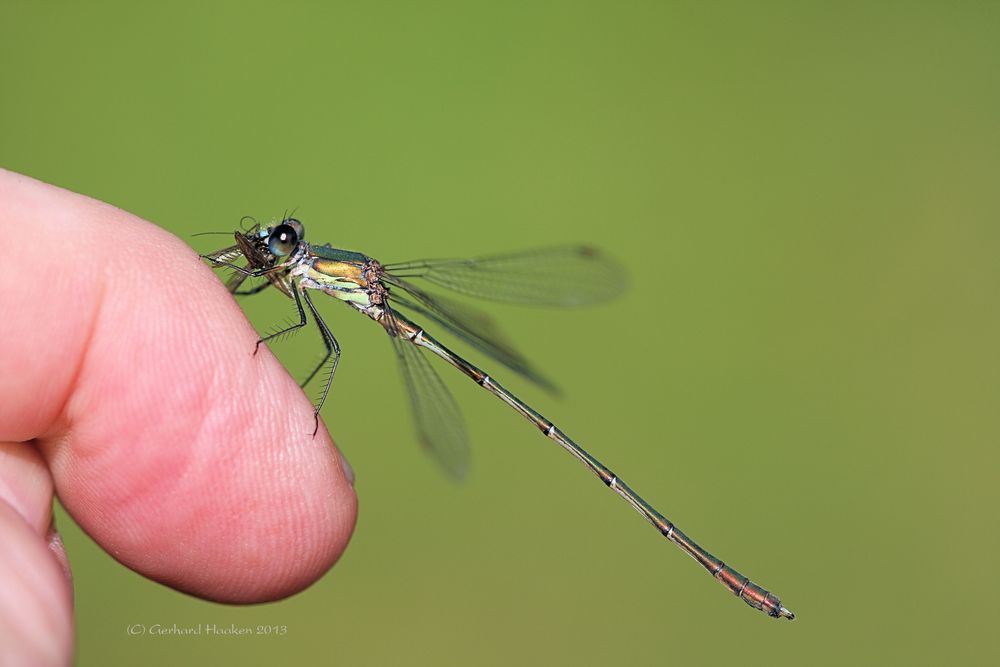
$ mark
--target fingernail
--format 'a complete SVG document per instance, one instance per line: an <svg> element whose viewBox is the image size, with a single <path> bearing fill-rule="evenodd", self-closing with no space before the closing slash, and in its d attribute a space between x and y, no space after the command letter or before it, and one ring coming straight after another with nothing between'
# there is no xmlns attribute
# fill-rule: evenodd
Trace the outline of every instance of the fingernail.
<svg viewBox="0 0 1000 667"><path fill-rule="evenodd" d="M338 450L338 452L340 459L343 473L345 478L353 487L355 482L355 474L353 468L346 459L343 454L343 453Z"/></svg>
<svg viewBox="0 0 1000 667"><path fill-rule="evenodd" d="M69 562L63 541L55 526L55 517L53 516L47 532L47 545L50 551L56 559L64 574L69 582L73 581L72 571Z"/></svg>

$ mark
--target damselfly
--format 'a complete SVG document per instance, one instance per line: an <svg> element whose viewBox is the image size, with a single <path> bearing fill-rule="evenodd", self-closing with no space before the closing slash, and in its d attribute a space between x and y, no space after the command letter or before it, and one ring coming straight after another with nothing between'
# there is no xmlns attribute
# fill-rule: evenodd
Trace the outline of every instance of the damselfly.
<svg viewBox="0 0 1000 667"><path fill-rule="evenodd" d="M779 599L705 550L679 530L606 467L562 432L558 427L473 364L456 354L400 311L426 318L514 371L542 385L551 385L520 355L499 337L488 318L464 306L426 291L414 281L422 280L466 295L508 302L553 305L577 305L611 298L621 289L623 270L606 256L588 247L567 246L467 260L426 260L384 265L364 254L306 242L302 222L287 216L279 224L234 232L236 244L203 256L217 267L228 267L235 272L226 284L233 294L254 294L271 285L295 301L300 321L258 339L255 354L261 344L305 326L308 309L319 329L327 354L302 383L304 387L325 367L329 369L314 409L314 433L318 428L319 413L328 395L342 350L314 305L308 292L315 289L338 299L379 323L390 336L399 360L421 441L450 473L460 477L466 468L466 435L458 407L435 370L421 353L422 348L443 359L526 418L542 433L570 453L642 515L667 539L691 556L740 599L773 617L793 619L795 615L781 604ZM240 290L247 278L267 278L259 287Z"/></svg>

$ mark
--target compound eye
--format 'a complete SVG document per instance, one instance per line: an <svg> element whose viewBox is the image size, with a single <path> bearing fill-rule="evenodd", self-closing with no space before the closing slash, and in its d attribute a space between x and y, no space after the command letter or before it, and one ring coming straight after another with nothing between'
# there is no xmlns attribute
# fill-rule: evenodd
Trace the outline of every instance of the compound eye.
<svg viewBox="0 0 1000 667"><path fill-rule="evenodd" d="M282 223L273 229L268 238L268 248L271 253L277 257L288 255L294 250L299 240L299 237L294 227L286 223Z"/></svg>
<svg viewBox="0 0 1000 667"><path fill-rule="evenodd" d="M304 240L305 235L304 230L304 226L298 219L292 218L288 218L283 221L283 223L281 224L290 226L296 233L299 241Z"/></svg>

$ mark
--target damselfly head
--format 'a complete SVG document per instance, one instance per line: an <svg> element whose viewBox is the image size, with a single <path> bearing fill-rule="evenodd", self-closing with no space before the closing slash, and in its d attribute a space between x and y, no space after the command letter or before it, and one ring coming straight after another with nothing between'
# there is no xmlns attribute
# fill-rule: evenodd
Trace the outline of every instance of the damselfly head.
<svg viewBox="0 0 1000 667"><path fill-rule="evenodd" d="M267 230L267 246L272 255L279 257L290 254L304 238L304 227L301 222L293 218L287 218L280 224Z"/></svg>
<svg viewBox="0 0 1000 667"><path fill-rule="evenodd" d="M250 264L256 268L261 268L272 265L277 258L290 255L304 238L304 225L298 220L287 216L279 224L265 227L255 223L253 227L235 233L237 245Z"/></svg>

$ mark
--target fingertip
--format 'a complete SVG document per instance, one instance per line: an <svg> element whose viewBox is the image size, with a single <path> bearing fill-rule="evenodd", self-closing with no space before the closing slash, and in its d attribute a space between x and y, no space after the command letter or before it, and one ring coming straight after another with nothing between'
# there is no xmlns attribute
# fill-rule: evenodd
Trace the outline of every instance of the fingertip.
<svg viewBox="0 0 1000 667"><path fill-rule="evenodd" d="M325 428L312 438L312 405L267 348L252 354L258 336L226 289L188 246L162 229L111 206L7 172L0 175L5 204L0 217L30 225L33 241L0 270L0 299L17 307L18 317L0 320L0 335L10 345L0 360L0 439L36 440L50 469L61 500L74 519L115 558L142 574L194 595L230 602L253 602L290 596L324 574L345 549L355 524L357 500ZM18 280L23 275L44 276L45 299L35 298Z"/></svg>

